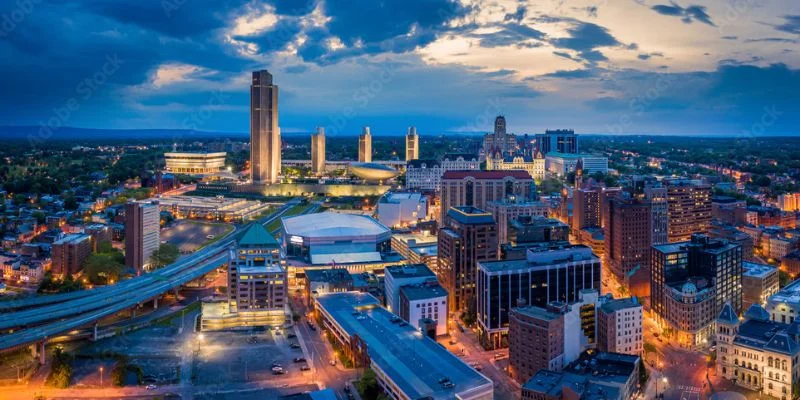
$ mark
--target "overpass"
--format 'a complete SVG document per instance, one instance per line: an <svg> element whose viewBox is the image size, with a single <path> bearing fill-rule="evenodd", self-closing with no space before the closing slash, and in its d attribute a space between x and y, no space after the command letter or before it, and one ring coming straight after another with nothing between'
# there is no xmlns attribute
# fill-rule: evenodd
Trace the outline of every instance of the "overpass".
<svg viewBox="0 0 800 400"><path fill-rule="evenodd" d="M40 362L44 363L44 346L48 339L81 327L94 325L95 335L97 331L97 321L129 308L139 305L152 299L157 299L162 294L200 277L227 263L229 258L229 251L235 242L237 234L230 234L219 242L211 245L156 271L109 286L59 295L37 297L0 303L1 307L0 330L11 332L0 336L0 350L9 350L35 344L34 352L39 354ZM293 200L257 222L266 225L279 218L299 201Z"/></svg>

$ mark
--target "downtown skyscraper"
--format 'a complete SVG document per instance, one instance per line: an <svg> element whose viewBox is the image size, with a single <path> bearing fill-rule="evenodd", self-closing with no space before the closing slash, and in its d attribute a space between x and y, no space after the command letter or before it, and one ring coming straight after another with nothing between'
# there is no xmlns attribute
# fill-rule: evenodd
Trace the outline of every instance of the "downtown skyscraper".
<svg viewBox="0 0 800 400"><path fill-rule="evenodd" d="M358 161L367 163L372 162L372 136L369 127L365 126L362 131L362 133L359 137L358 156Z"/></svg>
<svg viewBox="0 0 800 400"><path fill-rule="evenodd" d="M409 161L419 159L419 136L415 127L412 126L408 128L408 132L406 136L406 161Z"/></svg>
<svg viewBox="0 0 800 400"><path fill-rule="evenodd" d="M325 171L326 155L325 144L326 146L325 131L323 127L317 127L316 132L311 137L311 158L312 172L316 175L322 175Z"/></svg>
<svg viewBox="0 0 800 400"><path fill-rule="evenodd" d="M251 153L250 158L250 177L252 182L256 184L269 184L278 183L281 166L281 148L280 129L278 125L278 87L273 84L273 76L266 70L252 72L250 115L251 119L250 124Z"/></svg>

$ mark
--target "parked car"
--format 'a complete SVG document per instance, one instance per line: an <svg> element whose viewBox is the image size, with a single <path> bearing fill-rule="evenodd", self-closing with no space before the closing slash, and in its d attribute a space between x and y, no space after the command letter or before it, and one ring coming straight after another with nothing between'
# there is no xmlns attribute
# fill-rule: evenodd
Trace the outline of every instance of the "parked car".
<svg viewBox="0 0 800 400"><path fill-rule="evenodd" d="M150 384L145 387L146 390L153 390L157 389L157 386L154 384Z"/></svg>
<svg viewBox="0 0 800 400"><path fill-rule="evenodd" d="M306 371L310 370L310 367L307 365L302 365L300 368L301 371Z"/></svg>
<svg viewBox="0 0 800 400"><path fill-rule="evenodd" d="M297 357L293 360L295 363L306 362L306 359L302 357Z"/></svg>

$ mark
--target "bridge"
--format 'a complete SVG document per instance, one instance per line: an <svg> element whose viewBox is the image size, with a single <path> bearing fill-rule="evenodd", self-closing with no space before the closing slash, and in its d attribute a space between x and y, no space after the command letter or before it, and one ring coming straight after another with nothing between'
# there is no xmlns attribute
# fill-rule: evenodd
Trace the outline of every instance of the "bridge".
<svg viewBox="0 0 800 400"><path fill-rule="evenodd" d="M35 344L33 353L39 356L40 363L45 363L44 347L47 340L78 328L94 326L94 338L97 336L98 321L122 311L152 300L156 306L159 296L227 264L230 250L238 235L234 231L218 242L189 255L161 269L112 285L99 288L49 296L40 296L24 299L0 302L0 332L10 332L0 336L0 350L11 350ZM282 206L269 215L257 221L265 226L279 218L300 201L295 199Z"/></svg>

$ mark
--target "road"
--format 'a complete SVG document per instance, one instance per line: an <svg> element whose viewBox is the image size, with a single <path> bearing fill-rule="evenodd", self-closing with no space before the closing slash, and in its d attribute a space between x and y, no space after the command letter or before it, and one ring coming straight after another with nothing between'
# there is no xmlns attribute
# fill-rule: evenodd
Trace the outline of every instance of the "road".
<svg viewBox="0 0 800 400"><path fill-rule="evenodd" d="M223 240L185 257L170 265L157 271L110 286L93 290L84 291L79 297L52 305L14 312L6 313L0 324L1 329L37 324L41 325L19 330L12 333L0 336L0 349L10 349L47 339L68 331L88 325L98 320L156 297L160 294L198 278L227 262L228 250L235 240L235 236L228 236ZM257 222L266 225L278 218L300 201L294 199ZM29 299L23 299L18 302L24 302Z"/></svg>

